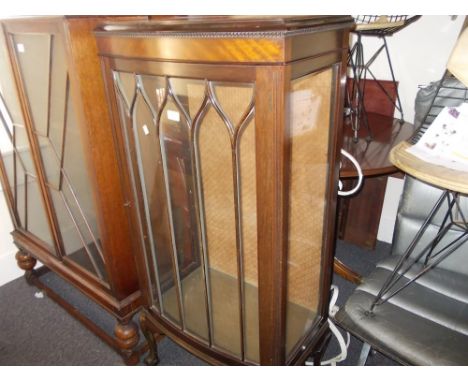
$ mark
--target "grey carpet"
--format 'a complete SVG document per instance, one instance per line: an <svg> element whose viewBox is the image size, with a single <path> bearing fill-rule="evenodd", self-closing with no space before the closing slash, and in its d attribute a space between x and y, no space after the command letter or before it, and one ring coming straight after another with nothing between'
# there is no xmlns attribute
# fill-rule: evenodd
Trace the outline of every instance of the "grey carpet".
<svg viewBox="0 0 468 382"><path fill-rule="evenodd" d="M0 365L124 365L119 355L51 300L47 297L41 298L34 297L38 289L29 285L21 278L0 287ZM75 306L108 331L112 331L114 323L113 319L99 307L51 272L41 279L63 296ZM389 253L390 245L379 242L375 251L369 251L338 241L337 248L337 257L365 276L371 271L378 260ZM159 345L160 365L205 365L205 363L180 347L166 337ZM354 285L335 275L332 282L340 288L338 303L341 306L354 289ZM352 338L347 359L339 365L355 365L359 355L361 343L358 339ZM377 353L369 357L368 365L393 365L396 363ZM333 338L324 358L337 354L338 344Z"/></svg>
<svg viewBox="0 0 468 382"><path fill-rule="evenodd" d="M391 245L383 242L377 242L375 250L366 250L357 246L338 241L336 251L336 257L362 275L365 276L369 275L375 267L375 264L390 254ZM339 307L343 306L354 290L356 286L352 283L335 274L334 273L332 283L338 287L339 293L337 303ZM362 342L351 335L347 358L338 364L340 366L348 366L357 365L362 346ZM399 364L376 351L371 351L367 360L366 366L395 366ZM330 358L339 354L339 346L337 340L333 337L324 356L325 360ZM340 332L345 335L345 331L340 329Z"/></svg>

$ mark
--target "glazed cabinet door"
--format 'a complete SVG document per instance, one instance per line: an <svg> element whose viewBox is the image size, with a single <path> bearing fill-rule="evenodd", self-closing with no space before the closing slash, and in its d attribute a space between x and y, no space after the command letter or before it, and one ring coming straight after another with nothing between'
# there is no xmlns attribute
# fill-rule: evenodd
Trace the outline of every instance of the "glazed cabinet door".
<svg viewBox="0 0 468 382"><path fill-rule="evenodd" d="M29 163L33 168L34 161L42 188L42 195L46 205L53 238L49 243L53 249L51 253L63 262L70 262L106 286L107 280L104 259L100 242L100 236L87 164L85 160L83 143L78 124L77 111L72 100L65 37L60 20L25 24L7 24L5 37L7 41L24 105L24 110L28 123L28 131L22 130L23 135L28 134L33 151Z"/></svg>
<svg viewBox="0 0 468 382"><path fill-rule="evenodd" d="M328 309L328 284L323 276L329 273L331 257L330 241L334 241L334 227L328 223L334 221L336 198L336 175L334 171L339 121L334 118L340 99L335 90L339 81L339 64L290 79L287 92L287 123L288 157L286 161L287 217L287 223L286 317L285 350L287 359L292 356L305 337Z"/></svg>
<svg viewBox="0 0 468 382"><path fill-rule="evenodd" d="M1 33L0 38L0 150L1 157L0 170L4 190L15 229L24 231L52 253L56 253L53 238L41 194L32 151L30 146L11 67L5 36Z"/></svg>
<svg viewBox="0 0 468 382"><path fill-rule="evenodd" d="M151 307L170 324L211 348L247 363L260 363L258 231L257 203L266 202L257 191L258 178L267 183L271 180L258 173L256 143L264 129L256 129L256 101L264 91L253 79L238 82L218 81L213 73L208 79L171 76L157 71L153 74L122 70L117 67L112 72L113 89L120 117L121 137L130 170L146 253ZM287 196L284 227L288 230L284 235L287 241L286 290L284 314L285 330L283 359L287 359L321 317L320 304L327 201L326 193L330 185L329 168L335 79L336 73L331 67L291 80L286 95L289 106L286 124L287 159L284 163L287 175L282 186ZM271 135L271 125L265 128Z"/></svg>
<svg viewBox="0 0 468 382"><path fill-rule="evenodd" d="M255 362L259 361L256 238L254 84L247 82L231 82L169 76L162 74L143 74L114 70L113 79L124 139L132 168L134 184L141 210L141 222L146 252L151 265L148 270L151 281L151 306L174 326L207 345L240 359Z"/></svg>

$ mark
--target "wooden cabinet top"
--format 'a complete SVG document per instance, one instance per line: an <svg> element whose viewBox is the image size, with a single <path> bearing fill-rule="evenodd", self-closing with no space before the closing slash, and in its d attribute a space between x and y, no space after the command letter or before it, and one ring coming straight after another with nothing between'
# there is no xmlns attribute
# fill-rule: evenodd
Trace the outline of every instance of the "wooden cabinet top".
<svg viewBox="0 0 468 382"><path fill-rule="evenodd" d="M203 35L220 34L227 35L231 33L235 36L276 37L281 37L298 33L305 33L326 28L342 28L348 24L352 23L352 18L347 16L226 16L173 16L142 23L138 22L121 25L105 25L98 29L98 32L111 32L117 34L149 34L183 36Z"/></svg>
<svg viewBox="0 0 468 382"><path fill-rule="evenodd" d="M108 56L159 60L166 61L251 63L286 63L343 49L343 35L341 31L349 29L353 26L353 19L349 16L290 16L286 17L274 16L185 16L177 16L142 22L123 23L119 24L109 23L101 25L95 31L101 56Z"/></svg>

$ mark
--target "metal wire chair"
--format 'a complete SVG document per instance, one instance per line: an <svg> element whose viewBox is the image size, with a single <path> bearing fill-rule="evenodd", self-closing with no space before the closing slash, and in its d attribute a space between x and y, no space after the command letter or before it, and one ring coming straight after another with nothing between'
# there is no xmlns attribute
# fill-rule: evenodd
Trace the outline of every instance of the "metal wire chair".
<svg viewBox="0 0 468 382"><path fill-rule="evenodd" d="M351 70L352 74L352 83L347 92L346 99L346 111L351 119L351 123L354 134L354 141L358 141L358 132L362 123L368 133L367 140L372 140L372 134L369 127L367 115L364 107L364 103L366 80L369 77L375 81L378 86L399 112L401 124L404 122L404 118L403 111L388 47L386 37L394 34L420 18L420 16L396 15L392 16L363 15L359 16L355 16L356 28L352 31L357 37L357 41L349 51L348 62L348 66ZM370 67L384 50L385 51L388 63L392 81L396 94L396 101L392 96L377 79ZM374 36L382 39L383 43L371 57L369 60L365 61L364 56L364 50L362 42L362 36Z"/></svg>

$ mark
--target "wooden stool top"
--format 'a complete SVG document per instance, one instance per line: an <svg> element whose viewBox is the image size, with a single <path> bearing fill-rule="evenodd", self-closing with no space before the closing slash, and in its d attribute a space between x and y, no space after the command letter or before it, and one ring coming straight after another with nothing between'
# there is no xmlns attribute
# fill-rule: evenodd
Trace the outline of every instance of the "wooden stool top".
<svg viewBox="0 0 468 382"><path fill-rule="evenodd" d="M468 194L468 172L460 171L446 167L426 162L411 154L405 150L411 146L410 142L404 141L397 145L391 150L389 158L392 163L401 170L410 175L420 180L440 188L465 194Z"/></svg>

